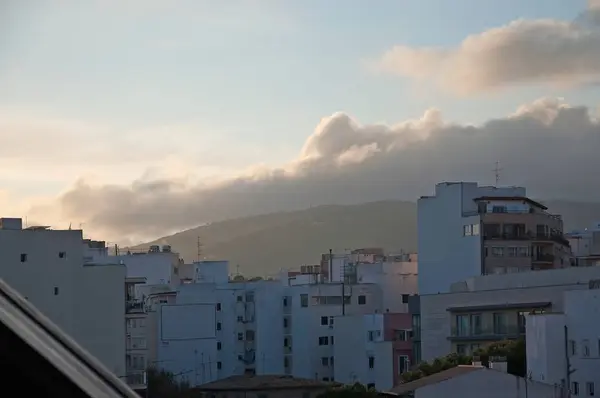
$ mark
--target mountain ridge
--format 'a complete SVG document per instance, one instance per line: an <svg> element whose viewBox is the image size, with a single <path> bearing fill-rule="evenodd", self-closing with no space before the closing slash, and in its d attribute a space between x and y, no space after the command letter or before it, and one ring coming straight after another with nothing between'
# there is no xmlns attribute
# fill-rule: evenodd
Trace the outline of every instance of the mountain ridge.
<svg viewBox="0 0 600 398"><path fill-rule="evenodd" d="M276 274L281 268L296 268L304 264L317 264L320 260L320 255L331 249L338 251L363 247L382 247L388 251L417 251L417 235L416 202L388 200L352 205L324 205L298 210L263 214L212 222L138 245L133 248L144 248L154 244L162 245L168 244L188 262L198 259L198 238L201 243L201 258L229 260L233 272L239 264L239 272L247 276L268 276ZM566 231L589 226L594 221L600 219L600 203L559 200L542 200L552 213L562 214Z"/></svg>

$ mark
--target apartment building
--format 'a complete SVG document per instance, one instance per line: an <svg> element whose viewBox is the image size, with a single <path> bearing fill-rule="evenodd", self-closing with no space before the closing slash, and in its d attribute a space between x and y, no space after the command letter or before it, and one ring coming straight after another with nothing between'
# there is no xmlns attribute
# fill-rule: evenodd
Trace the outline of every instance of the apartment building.
<svg viewBox="0 0 600 398"><path fill-rule="evenodd" d="M125 375L125 296L123 287L125 282L125 267L114 263L97 264L84 261L84 252L87 245L83 239L81 230L54 230L46 226L32 226L24 228L21 218L0 218L0 277L39 309L47 317L99 360L111 371L119 376Z"/></svg>
<svg viewBox="0 0 600 398"><path fill-rule="evenodd" d="M527 325L527 314L543 312L562 312L564 307L563 293L568 290L576 290L587 289L590 280L600 279L600 267L571 267L569 268L496 275L477 276L452 285L447 293L420 295L421 325L421 339L422 359L428 361L452 352L470 354L482 345L494 341L524 337Z"/></svg>
<svg viewBox="0 0 600 398"><path fill-rule="evenodd" d="M450 284L473 276L496 273L509 273L566 267L572 265L569 243L564 237L561 217L548 212L545 206L528 198L524 187L500 187L480 186L471 182L446 182L435 185L435 195L420 197L418 204L419 294L431 294L448 292Z"/></svg>
<svg viewBox="0 0 600 398"><path fill-rule="evenodd" d="M527 316L527 327L526 338L528 374L535 380L560 386L567 386L572 396L595 396L595 389L600 389L600 375L598 371L600 364L600 296L600 280L590 280L587 289L564 291L563 312L532 314ZM568 375L567 369L571 370Z"/></svg>
<svg viewBox="0 0 600 398"><path fill-rule="evenodd" d="M382 390L390 389L400 383L400 375L404 372L408 371L413 360L412 351L412 324L410 314L404 313L373 314L349 316L337 316L333 318L334 356L330 358L325 357L321 358L322 363L331 365L334 369L334 381L347 384L359 383Z"/></svg>
<svg viewBox="0 0 600 398"><path fill-rule="evenodd" d="M565 236L569 242L575 258L575 266L595 266L600 265L600 222L596 222L591 226L583 230L568 232Z"/></svg>
<svg viewBox="0 0 600 398"><path fill-rule="evenodd" d="M135 389L145 388L146 382L145 372L147 368L147 337L146 326L147 318L144 300L136 298L136 294L135 289L136 285L145 284L146 282L145 278L126 278L125 284L126 296L126 308L125 312L126 332L126 371L127 383Z"/></svg>

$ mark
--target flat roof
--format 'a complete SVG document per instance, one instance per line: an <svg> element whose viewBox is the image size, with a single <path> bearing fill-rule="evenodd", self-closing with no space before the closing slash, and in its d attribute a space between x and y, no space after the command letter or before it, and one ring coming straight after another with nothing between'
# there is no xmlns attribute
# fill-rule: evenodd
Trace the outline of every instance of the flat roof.
<svg viewBox="0 0 600 398"><path fill-rule="evenodd" d="M458 366L427 376L411 382L401 384L392 388L390 392L400 395L417 390L418 389L426 386L435 384L457 377L477 371L485 369L483 366L459 365Z"/></svg>
<svg viewBox="0 0 600 398"><path fill-rule="evenodd" d="M472 199L477 202L480 201L523 201L529 204L539 208L543 210L547 210L548 208L542 204L527 197L521 196L484 196Z"/></svg>
<svg viewBox="0 0 600 398"><path fill-rule="evenodd" d="M310 379L296 378L286 375L256 375L252 376L240 375L230 376L230 377L201 385L193 389L200 391L244 391L302 389L309 389L326 388L338 385L338 383L326 382Z"/></svg>
<svg viewBox="0 0 600 398"><path fill-rule="evenodd" d="M511 303L497 304L487 305L467 306L451 307L447 308L447 311L452 312L462 312L483 311L499 309L519 309L542 308L546 308L551 306L551 302L531 302L529 303Z"/></svg>

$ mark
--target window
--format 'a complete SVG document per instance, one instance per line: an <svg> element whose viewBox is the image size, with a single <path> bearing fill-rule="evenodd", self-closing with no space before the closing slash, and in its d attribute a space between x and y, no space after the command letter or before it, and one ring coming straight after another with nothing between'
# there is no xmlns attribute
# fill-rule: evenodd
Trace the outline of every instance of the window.
<svg viewBox="0 0 600 398"><path fill-rule="evenodd" d="M582 356L585 357L589 357L590 355L590 353L589 340L583 340L582 343Z"/></svg>
<svg viewBox="0 0 600 398"><path fill-rule="evenodd" d="M327 367L329 364L329 358L327 357L322 357L321 360L322 366L323 366Z"/></svg>
<svg viewBox="0 0 600 398"><path fill-rule="evenodd" d="M328 337L326 336L322 336L318 338L319 343L319 347L320 346L328 345Z"/></svg>
<svg viewBox="0 0 600 398"><path fill-rule="evenodd" d="M288 297L284 297L283 300L283 306L286 307L288 306Z"/></svg>
<svg viewBox="0 0 600 398"><path fill-rule="evenodd" d="M221 342L217 342L217 349L219 352L222 348L222 344Z"/></svg>
<svg viewBox="0 0 600 398"><path fill-rule="evenodd" d="M394 330L394 340L399 341L409 341L412 336L412 331L410 330Z"/></svg>
<svg viewBox="0 0 600 398"><path fill-rule="evenodd" d="M58 287L54 287L54 295L58 295L59 293L59 289Z"/></svg>
<svg viewBox="0 0 600 398"><path fill-rule="evenodd" d="M571 385L571 393L574 395L578 395L579 393L579 383L577 382L572 382Z"/></svg>
<svg viewBox="0 0 600 398"><path fill-rule="evenodd" d="M243 341L244 339L244 335L243 333L239 333L237 334L237 338L239 341Z"/></svg>
<svg viewBox="0 0 600 398"><path fill-rule="evenodd" d="M289 319L285 318L283 320L283 327L286 328L288 327L288 320Z"/></svg>
<svg viewBox="0 0 600 398"><path fill-rule="evenodd" d="M494 313L493 316L493 323L494 333L497 334L506 334L508 330L507 329L507 314L505 313Z"/></svg>
<svg viewBox="0 0 600 398"><path fill-rule="evenodd" d="M364 295L359 295L358 298L358 304L361 305L365 305L366 303L366 296Z"/></svg>
<svg viewBox="0 0 600 398"><path fill-rule="evenodd" d="M329 382L329 377L324 377L323 376L322 381L327 382Z"/></svg>
<svg viewBox="0 0 600 398"><path fill-rule="evenodd" d="M407 294L402 294L402 303L408 303L409 299L409 295Z"/></svg>
<svg viewBox="0 0 600 398"><path fill-rule="evenodd" d="M216 327L217 330L220 331L222 327L220 322L217 322Z"/></svg>
<svg viewBox="0 0 600 398"><path fill-rule="evenodd" d="M334 336L330 336L330 344L333 345L334 343Z"/></svg>
<svg viewBox="0 0 600 398"><path fill-rule="evenodd" d="M247 330L246 333L246 340L249 341L254 341L255 337L255 331L253 330Z"/></svg>
<svg viewBox="0 0 600 398"><path fill-rule="evenodd" d="M529 248L527 247L518 247L517 254L520 257L528 257L529 253Z"/></svg>
<svg viewBox="0 0 600 398"><path fill-rule="evenodd" d="M329 325L333 325L334 323L334 318L335 317L331 316L329 318Z"/></svg>
<svg viewBox="0 0 600 398"><path fill-rule="evenodd" d="M237 321L239 322L243 322L243 316L237 316Z"/></svg>
<svg viewBox="0 0 600 398"><path fill-rule="evenodd" d="M330 357L329 362L331 367L332 366L333 368L334 364L334 357L332 357L334 356Z"/></svg>
<svg viewBox="0 0 600 398"><path fill-rule="evenodd" d="M573 340L569 340L569 351L571 356L575 356L577 353L577 349L576 342Z"/></svg>
<svg viewBox="0 0 600 398"><path fill-rule="evenodd" d="M471 344L470 349L471 347L471 352L472 356L479 348L480 350L480 344L474 343L476 344Z"/></svg>
<svg viewBox="0 0 600 398"><path fill-rule="evenodd" d="M464 225L463 228L463 236L471 236L472 234L472 225L470 224L468 225Z"/></svg>
<svg viewBox="0 0 600 398"><path fill-rule="evenodd" d="M409 369L409 360L408 356L403 355L399 355L401 356L398 356L398 374L406 373Z"/></svg>
<svg viewBox="0 0 600 398"><path fill-rule="evenodd" d="M472 225L472 234L473 236L477 236L480 235L480 224L477 223Z"/></svg>
<svg viewBox="0 0 600 398"><path fill-rule="evenodd" d="M66 258L66 252L62 251L58 253L58 257L62 259L65 258Z"/></svg>
<svg viewBox="0 0 600 398"><path fill-rule="evenodd" d="M468 336L470 333L470 319L469 315L457 315L456 318L456 336Z"/></svg>
<svg viewBox="0 0 600 398"><path fill-rule="evenodd" d="M374 369L374 365L375 359L373 356L370 356L368 359L369 369Z"/></svg>
<svg viewBox="0 0 600 398"><path fill-rule="evenodd" d="M467 346L464 344L457 344L456 347L456 353L460 355L466 355L467 350Z"/></svg>
<svg viewBox="0 0 600 398"><path fill-rule="evenodd" d="M301 307L308 307L308 294L302 294L300 295Z"/></svg>
<svg viewBox="0 0 600 398"><path fill-rule="evenodd" d="M478 335L482 334L482 318L481 314L471 314L469 318L470 326L470 330L472 335Z"/></svg>
<svg viewBox="0 0 600 398"><path fill-rule="evenodd" d="M329 320L327 316L322 316L321 319L321 325L327 325L329 324Z"/></svg>
<svg viewBox="0 0 600 398"><path fill-rule="evenodd" d="M495 257L503 257L504 255L504 248L502 247L492 247L492 256Z"/></svg>
<svg viewBox="0 0 600 398"><path fill-rule="evenodd" d="M289 366L289 357L284 357L284 368L290 367Z"/></svg>
<svg viewBox="0 0 600 398"><path fill-rule="evenodd" d="M286 337L285 339L284 337L284 347L288 347L290 346L289 341L290 340Z"/></svg>
<svg viewBox="0 0 600 398"><path fill-rule="evenodd" d="M221 303L217 303L216 306L216 311L221 311Z"/></svg>
<svg viewBox="0 0 600 398"><path fill-rule="evenodd" d="M22 253L20 256L20 260L22 263L27 262L27 255L26 253Z"/></svg>
<svg viewBox="0 0 600 398"><path fill-rule="evenodd" d="M368 337L367 337L370 342L374 341L374 331L368 331Z"/></svg>
<svg viewBox="0 0 600 398"><path fill-rule="evenodd" d="M237 302L241 302L243 301L243 297L240 295L238 295L237 298Z"/></svg>
<svg viewBox="0 0 600 398"><path fill-rule="evenodd" d="M587 395L589 396L593 396L595 395L594 386L594 382L588 382L586 383L586 387Z"/></svg>
<svg viewBox="0 0 600 398"><path fill-rule="evenodd" d="M220 370L222 369L222 362L218 361L217 364L217 369Z"/></svg>
<svg viewBox="0 0 600 398"><path fill-rule="evenodd" d="M517 252L518 248L516 247L508 247L508 256L511 257L517 257Z"/></svg>
<svg viewBox="0 0 600 398"><path fill-rule="evenodd" d="M249 303L252 302L254 302L254 292L248 292L244 295L246 296L246 300L245 301Z"/></svg>

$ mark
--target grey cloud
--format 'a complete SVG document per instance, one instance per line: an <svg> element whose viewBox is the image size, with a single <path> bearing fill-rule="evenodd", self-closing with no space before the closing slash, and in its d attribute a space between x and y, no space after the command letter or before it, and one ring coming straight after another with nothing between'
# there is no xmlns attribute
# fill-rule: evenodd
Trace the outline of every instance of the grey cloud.
<svg viewBox="0 0 600 398"><path fill-rule="evenodd" d="M590 1L588 9L574 22L551 20L517 20L506 25L467 37L455 48L416 48L400 45L392 48L373 64L378 70L410 78L431 80L437 85L452 92L462 95L467 95L496 90L512 85L529 84L577 85L597 82L600 78L600 8L596 0Z"/></svg>
<svg viewBox="0 0 600 398"><path fill-rule="evenodd" d="M500 160L503 170L502 183L527 186L532 196L546 198L574 198L582 200L600 200L600 189L590 181L590 174L600 168L597 152L600 147L600 123L591 117L586 107L572 107L553 99L542 99L521 107L512 115L491 120L480 126L445 124L438 110L427 111L422 118L392 125L361 125L346 114L338 113L322 120L294 160L284 167L243 176L217 184L191 184L179 181L138 181L128 186L94 186L81 181L59 199L63 216L85 222L86 227L116 237L126 237L132 234L154 236L211 221L268 212L304 208L314 205L337 203L355 203L385 199L415 199L420 195L431 193L434 183L445 180L470 180L493 184L493 163Z"/></svg>

